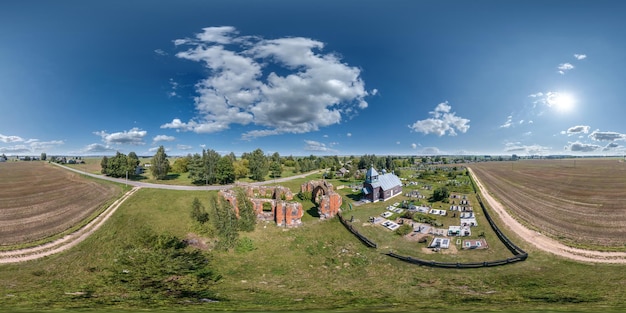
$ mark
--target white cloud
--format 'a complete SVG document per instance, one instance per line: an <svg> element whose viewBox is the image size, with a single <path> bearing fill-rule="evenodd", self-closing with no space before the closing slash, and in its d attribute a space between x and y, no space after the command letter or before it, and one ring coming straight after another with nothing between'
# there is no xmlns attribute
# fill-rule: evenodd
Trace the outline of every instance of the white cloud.
<svg viewBox="0 0 626 313"><path fill-rule="evenodd" d="M328 147L323 143L315 141L309 140L304 140L305 144L304 150L309 151L331 152L337 152L337 151L329 147Z"/></svg>
<svg viewBox="0 0 626 313"><path fill-rule="evenodd" d="M0 134L0 142L7 143L19 143L21 144L10 146L0 147L0 152L5 153L28 153L45 152L45 150L53 149L56 147L64 144L64 141L60 140L45 141L41 141L38 139L29 139L25 140L24 138L17 136L7 136Z"/></svg>
<svg viewBox="0 0 626 313"><path fill-rule="evenodd" d="M451 107L446 100L446 102L438 104L434 111L428 113L433 117L423 120L417 120L414 124L408 126L414 131L426 134L432 133L441 136L448 134L450 136L457 136L455 129L464 134L470 128L469 124L470 120L456 116L455 112L450 113Z"/></svg>
<svg viewBox="0 0 626 313"><path fill-rule="evenodd" d="M612 142L608 144L601 150L604 151L613 151L622 149L623 147L618 144L614 142Z"/></svg>
<svg viewBox="0 0 626 313"><path fill-rule="evenodd" d="M150 152L157 152L157 150L161 147L153 147L147 150ZM164 149L167 153L168 152L171 150L169 147L164 147Z"/></svg>
<svg viewBox="0 0 626 313"><path fill-rule="evenodd" d="M8 136L0 134L0 142L9 143L17 142L21 142L25 140L24 139L18 136Z"/></svg>
<svg viewBox="0 0 626 313"><path fill-rule="evenodd" d="M140 130L139 128L133 128L127 131L112 133L108 133L105 131L94 132L94 134L100 136L104 142L108 145L115 144L122 144L141 145L145 144L142 139L147 135L147 131Z"/></svg>
<svg viewBox="0 0 626 313"><path fill-rule="evenodd" d="M574 68L574 66L572 64L568 63L562 63L557 67L559 70L558 72L562 75L564 75L566 71L568 71Z"/></svg>
<svg viewBox="0 0 626 313"><path fill-rule="evenodd" d="M441 152L438 148L434 147L426 147L422 149L421 154L428 155L436 155L441 154Z"/></svg>
<svg viewBox="0 0 626 313"><path fill-rule="evenodd" d="M569 136L574 135L580 134L582 133L586 134L589 132L590 128L590 126L582 125L578 125L576 126L575 126L568 128L566 132Z"/></svg>
<svg viewBox="0 0 626 313"><path fill-rule="evenodd" d="M573 101L572 96L566 93L550 91L544 93L540 92L534 94L530 94L528 97L535 99L531 102L534 104L542 104L548 107L558 106L560 101ZM531 120L527 122L532 125L533 121Z"/></svg>
<svg viewBox="0 0 626 313"><path fill-rule="evenodd" d="M174 136L162 135L158 135L154 137L153 140L154 143L161 142L170 142L175 140L176 139Z"/></svg>
<svg viewBox="0 0 626 313"><path fill-rule="evenodd" d="M582 60L586 58L587 56L584 54L574 54L574 57L578 60Z"/></svg>
<svg viewBox="0 0 626 313"><path fill-rule="evenodd" d="M400 141L396 141L396 144L399 145L400 143Z"/></svg>
<svg viewBox="0 0 626 313"><path fill-rule="evenodd" d="M94 153L113 152L117 150L113 148L107 145L107 146L101 144L95 143L88 145L81 151L84 153Z"/></svg>
<svg viewBox="0 0 626 313"><path fill-rule="evenodd" d="M287 133L305 133L318 130L323 127L339 123L344 115L368 107L365 97L369 95L360 76L360 69L346 64L336 54L320 52L324 47L323 43L309 38L297 37L270 39L248 36L239 36L234 26L204 28L202 33L191 39L176 40L174 44L190 46L187 50L177 53L177 57L202 63L209 71L209 76L195 84L197 95L195 99L196 116L186 123L176 118L170 123L163 124L160 128L172 128L183 131L193 131L199 133L210 133L229 129L232 124L253 125L262 128L249 131L241 135L245 139ZM375 88L371 93L378 93Z"/></svg>
<svg viewBox="0 0 626 313"><path fill-rule="evenodd" d="M326 134L322 136L325 138L328 138L328 135Z"/></svg>
<svg viewBox="0 0 626 313"><path fill-rule="evenodd" d="M351 137L352 135L352 133L347 133L346 135L347 137Z"/></svg>
<svg viewBox="0 0 626 313"><path fill-rule="evenodd" d="M417 144L413 143L412 142L411 147L412 149L416 149L417 148Z"/></svg>
<svg viewBox="0 0 626 313"><path fill-rule="evenodd" d="M591 144L587 144L576 141L577 142L568 142L568 145L567 145L563 148L568 151L575 152L591 152L596 151L602 148L602 146Z"/></svg>
<svg viewBox="0 0 626 313"><path fill-rule="evenodd" d="M589 138L590 138L597 141L608 141L621 140L625 140L626 138L626 134L616 133L618 132L612 132L608 131L602 132L598 130L594 130L589 136Z"/></svg>
<svg viewBox="0 0 626 313"><path fill-rule="evenodd" d="M512 118L513 118L512 116L508 116L507 119L507 121L503 124L498 127L500 128L509 128L512 124Z"/></svg>
<svg viewBox="0 0 626 313"><path fill-rule="evenodd" d="M511 142L505 144L504 151L508 153L523 153L529 155L533 155L544 154L549 152L551 148L543 146L537 144L529 145L524 145L519 142Z"/></svg>
<svg viewBox="0 0 626 313"><path fill-rule="evenodd" d="M64 144L64 141L60 140L46 141L40 141L35 139L35 140L29 142L30 146L33 151L41 151L55 148L56 147Z"/></svg>
<svg viewBox="0 0 626 313"><path fill-rule="evenodd" d="M177 145L177 149L182 150L191 150L193 147L189 145L179 144Z"/></svg>
<svg viewBox="0 0 626 313"><path fill-rule="evenodd" d="M0 147L0 153L6 153L10 154L19 153L28 153L32 152L29 146L23 145L14 145L16 146Z"/></svg>
<svg viewBox="0 0 626 313"><path fill-rule="evenodd" d="M159 55L162 56L167 56L168 54L168 53L161 49L155 49L154 52Z"/></svg>

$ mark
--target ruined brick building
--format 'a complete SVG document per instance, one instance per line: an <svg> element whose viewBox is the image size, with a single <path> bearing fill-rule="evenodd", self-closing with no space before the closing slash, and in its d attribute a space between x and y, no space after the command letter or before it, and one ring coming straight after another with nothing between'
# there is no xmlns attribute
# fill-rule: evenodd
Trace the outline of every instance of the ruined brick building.
<svg viewBox="0 0 626 313"><path fill-rule="evenodd" d="M320 180L316 181L310 181L301 185L301 193L311 193L311 198L318 207L318 212L320 219L325 219L334 217L339 210L342 203L342 197L334 191L333 185L324 180Z"/></svg>
<svg viewBox="0 0 626 313"><path fill-rule="evenodd" d="M257 220L266 221L274 221L277 226L286 227L296 227L302 224L303 209L301 203L293 201L293 193L287 188L280 186L255 186L244 184L239 184L236 186L242 188L252 203L255 212L257 216ZM236 192L230 188L219 192L220 195L232 205L238 216L239 208L237 202Z"/></svg>
<svg viewBox="0 0 626 313"><path fill-rule="evenodd" d="M282 186L255 186L247 184L237 184L237 188L242 188L247 197L251 201L258 220L265 221L274 221L277 226L286 227L296 227L302 225L303 208L301 203L292 200L294 196L290 189ZM334 191L333 185L323 180L318 181L310 181L301 185L301 192L311 194L311 198L318 208L318 212L320 219L325 219L334 217L339 210L342 203L342 199L340 195ZM233 207L238 217L239 215L239 209L235 190L229 189L219 190L219 195L229 202Z"/></svg>

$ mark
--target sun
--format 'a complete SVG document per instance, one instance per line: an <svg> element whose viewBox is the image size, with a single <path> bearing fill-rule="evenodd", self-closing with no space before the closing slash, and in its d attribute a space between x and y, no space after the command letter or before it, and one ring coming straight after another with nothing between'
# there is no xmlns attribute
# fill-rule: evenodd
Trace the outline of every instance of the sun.
<svg viewBox="0 0 626 313"><path fill-rule="evenodd" d="M548 94L547 100L547 104L551 107L560 112L568 112L574 109L575 103L575 98L571 94L565 93L553 92Z"/></svg>

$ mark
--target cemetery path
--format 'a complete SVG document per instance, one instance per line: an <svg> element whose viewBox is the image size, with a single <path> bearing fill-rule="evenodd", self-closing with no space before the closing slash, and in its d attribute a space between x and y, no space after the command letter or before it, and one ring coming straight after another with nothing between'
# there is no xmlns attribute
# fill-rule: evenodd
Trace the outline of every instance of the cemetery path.
<svg viewBox="0 0 626 313"><path fill-rule="evenodd" d="M492 210L496 212L502 224L521 238L532 245L541 250L569 259L583 262L602 263L615 263L626 264L626 253L622 252L611 252L588 250L570 247L561 243L538 232L529 229L516 220L486 189L472 170L468 166L468 169L474 179L482 197L487 203Z"/></svg>

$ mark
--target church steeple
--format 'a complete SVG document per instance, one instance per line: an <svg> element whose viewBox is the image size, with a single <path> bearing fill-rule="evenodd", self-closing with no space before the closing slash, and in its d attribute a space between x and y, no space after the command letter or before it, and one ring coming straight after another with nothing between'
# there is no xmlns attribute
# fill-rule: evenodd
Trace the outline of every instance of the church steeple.
<svg viewBox="0 0 626 313"><path fill-rule="evenodd" d="M372 164L370 168L366 173L366 183L370 183L370 184L378 181L378 177L379 175L378 173L374 168Z"/></svg>

